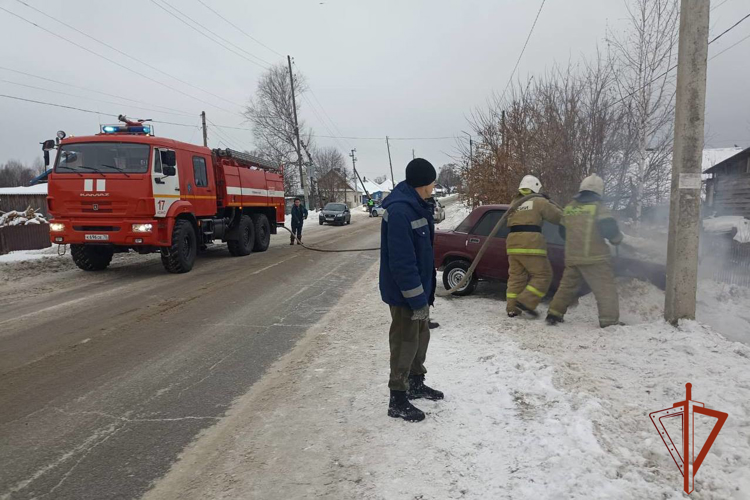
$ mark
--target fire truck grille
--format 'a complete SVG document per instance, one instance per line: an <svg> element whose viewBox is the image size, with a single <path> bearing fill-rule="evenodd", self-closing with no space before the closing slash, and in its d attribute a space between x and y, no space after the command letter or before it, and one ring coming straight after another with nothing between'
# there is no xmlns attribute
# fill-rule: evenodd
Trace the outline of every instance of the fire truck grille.
<svg viewBox="0 0 750 500"><path fill-rule="evenodd" d="M74 231L87 232L93 231L100 232L116 232L120 230L120 227L114 226L101 226L88 225L84 226L73 226Z"/></svg>
<svg viewBox="0 0 750 500"><path fill-rule="evenodd" d="M66 211L72 214L100 215L126 215L128 205L127 201L87 201L74 201L66 203Z"/></svg>

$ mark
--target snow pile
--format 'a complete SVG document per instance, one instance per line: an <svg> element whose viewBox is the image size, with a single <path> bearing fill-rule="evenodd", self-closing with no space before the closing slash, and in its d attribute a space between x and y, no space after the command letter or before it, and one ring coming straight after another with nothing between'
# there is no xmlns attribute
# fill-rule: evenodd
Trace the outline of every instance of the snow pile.
<svg viewBox="0 0 750 500"><path fill-rule="evenodd" d="M13 210L9 212L3 213L0 216L0 227L8 226L31 225L46 224L48 223L44 216L30 207L22 212Z"/></svg>
<svg viewBox="0 0 750 500"><path fill-rule="evenodd" d="M715 233L729 233L736 229L734 240L740 243L750 243L750 220L740 216L722 216L720 217L708 218L703 220L703 227L705 231Z"/></svg>
<svg viewBox="0 0 750 500"><path fill-rule="evenodd" d="M55 245L44 249L13 251L6 254L0 255L0 263L13 263L38 260L48 258L59 258L59 245Z"/></svg>

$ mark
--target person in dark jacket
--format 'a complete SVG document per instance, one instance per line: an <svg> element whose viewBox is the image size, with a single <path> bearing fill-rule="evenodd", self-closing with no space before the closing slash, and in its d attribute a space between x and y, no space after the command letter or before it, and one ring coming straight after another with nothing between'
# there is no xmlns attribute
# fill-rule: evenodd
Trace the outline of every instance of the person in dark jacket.
<svg viewBox="0 0 750 500"><path fill-rule="evenodd" d="M301 245L302 231L304 221L308 216L308 210L301 204L301 200L298 198L294 198L294 204L291 210L292 221L291 222L292 233L290 243L290 245L294 245L296 237L297 245Z"/></svg>
<svg viewBox="0 0 750 500"><path fill-rule="evenodd" d="M389 334L390 352L390 395L388 415L410 421L422 421L426 415L410 403L410 399L424 398L434 400L443 399L443 393L424 385L426 369L424 364L430 338L429 323L429 308L434 302L436 282L433 251L434 223L431 209L425 199L431 196L436 178L436 170L427 160L418 158L411 161L406 167L406 181L399 183L383 203L385 210L381 227L381 257L379 282L382 300L389 305L392 321Z"/></svg>

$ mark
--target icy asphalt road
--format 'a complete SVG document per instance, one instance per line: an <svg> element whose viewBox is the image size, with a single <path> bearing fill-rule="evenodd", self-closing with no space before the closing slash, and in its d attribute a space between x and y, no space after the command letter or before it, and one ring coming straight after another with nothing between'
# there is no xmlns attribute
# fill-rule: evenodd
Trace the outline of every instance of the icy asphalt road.
<svg viewBox="0 0 750 500"><path fill-rule="evenodd" d="M103 273L85 273L74 268L67 259L20 264L0 270L0 499L33 498L76 499L137 498L168 470L183 448L201 432L221 419L233 400L263 377L265 370L325 314L364 272L378 260L378 252L333 254L312 252L289 246L286 235L274 236L268 252L232 259L224 245L218 245L199 258L191 274L167 275L156 256L123 256ZM358 214L350 227L319 227L312 213L306 228L306 243L328 248L350 248L378 246L380 221Z"/></svg>

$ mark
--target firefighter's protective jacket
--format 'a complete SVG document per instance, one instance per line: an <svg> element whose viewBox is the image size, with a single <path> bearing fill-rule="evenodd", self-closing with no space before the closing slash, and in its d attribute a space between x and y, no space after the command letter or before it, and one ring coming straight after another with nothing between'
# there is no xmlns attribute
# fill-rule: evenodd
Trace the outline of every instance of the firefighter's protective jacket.
<svg viewBox="0 0 750 500"><path fill-rule="evenodd" d="M508 255L547 255L547 246L546 241L541 231L543 222L548 221L554 224L559 224L562 217L562 210L543 195L538 195L524 202L514 211L509 215L507 224L510 229L506 244L506 250ZM519 194L514 202L524 196Z"/></svg>
<svg viewBox="0 0 750 500"><path fill-rule="evenodd" d="M560 232L566 241L565 252L566 266L571 266L591 264L608 261L611 254L605 238L615 245L620 243L623 238L616 221L609 210L602 202L600 196L590 191L583 191L576 196L572 202L565 207Z"/></svg>

